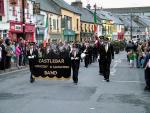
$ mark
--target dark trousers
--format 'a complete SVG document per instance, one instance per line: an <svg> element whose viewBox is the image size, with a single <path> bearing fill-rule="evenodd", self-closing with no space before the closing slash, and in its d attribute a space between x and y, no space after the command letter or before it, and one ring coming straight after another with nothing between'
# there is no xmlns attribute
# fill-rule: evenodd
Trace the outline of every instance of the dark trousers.
<svg viewBox="0 0 150 113"><path fill-rule="evenodd" d="M93 63L92 62L92 54L90 54L89 57L89 64Z"/></svg>
<svg viewBox="0 0 150 113"><path fill-rule="evenodd" d="M93 54L93 61L94 63L97 59L97 55L95 54Z"/></svg>
<svg viewBox="0 0 150 113"><path fill-rule="evenodd" d="M99 59L99 72L100 74L104 74L104 70L102 61Z"/></svg>
<svg viewBox="0 0 150 113"><path fill-rule="evenodd" d="M84 60L85 64L85 67L88 67L89 61L89 57L90 56L86 55Z"/></svg>
<svg viewBox="0 0 150 113"><path fill-rule="evenodd" d="M5 58L2 58L0 62L0 70L5 70L5 60L6 62Z"/></svg>
<svg viewBox="0 0 150 113"><path fill-rule="evenodd" d="M74 83L78 83L78 76L79 66L79 62L81 61L76 60L78 61L72 61L72 64L73 76L72 76Z"/></svg>
<svg viewBox="0 0 150 113"><path fill-rule="evenodd" d="M145 71L145 78L146 86L150 88L150 68L147 68Z"/></svg>
<svg viewBox="0 0 150 113"><path fill-rule="evenodd" d="M6 56L6 60L5 65L6 69L9 69L11 66L11 56Z"/></svg>
<svg viewBox="0 0 150 113"><path fill-rule="evenodd" d="M107 62L103 63L103 71L104 79L109 80L110 72L110 63L105 63Z"/></svg>

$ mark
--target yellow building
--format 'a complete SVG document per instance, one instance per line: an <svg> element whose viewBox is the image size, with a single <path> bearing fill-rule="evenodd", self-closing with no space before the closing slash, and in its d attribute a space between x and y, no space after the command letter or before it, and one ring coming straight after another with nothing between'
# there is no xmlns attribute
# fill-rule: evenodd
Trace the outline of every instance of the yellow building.
<svg viewBox="0 0 150 113"><path fill-rule="evenodd" d="M94 37L94 15L90 8L92 7L88 4L86 8L83 8L82 6L82 2L79 0L78 1L72 2L71 6L72 5L73 6L80 12L81 16L81 23L80 27L81 31L80 34L81 40L79 41L86 41L84 40L92 41L94 40L93 35ZM101 22L97 19L97 23L98 25L96 26L100 25Z"/></svg>
<svg viewBox="0 0 150 113"><path fill-rule="evenodd" d="M63 0L55 0L54 2L60 7L60 11L62 16L62 21L61 25L62 29L63 40L66 41L70 42L71 41L80 41L80 13L72 6L68 4Z"/></svg>
<svg viewBox="0 0 150 113"><path fill-rule="evenodd" d="M71 11L65 10L66 9L61 9L62 18L64 23L61 24L64 24L63 28L64 40L69 41L80 41L80 15Z"/></svg>

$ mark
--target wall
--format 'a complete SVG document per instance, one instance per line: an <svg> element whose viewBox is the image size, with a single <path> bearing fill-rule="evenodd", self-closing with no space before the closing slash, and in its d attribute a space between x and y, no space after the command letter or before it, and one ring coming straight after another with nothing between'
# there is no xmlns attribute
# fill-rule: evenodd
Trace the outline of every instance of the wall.
<svg viewBox="0 0 150 113"><path fill-rule="evenodd" d="M77 33L77 37L76 38L78 39L75 39L79 41L80 39L80 15L78 15L70 11L64 10L66 9L61 9L62 18L64 18L64 14L66 16L72 17L72 30L75 31L76 35ZM77 18L78 20L78 31L77 28Z"/></svg>

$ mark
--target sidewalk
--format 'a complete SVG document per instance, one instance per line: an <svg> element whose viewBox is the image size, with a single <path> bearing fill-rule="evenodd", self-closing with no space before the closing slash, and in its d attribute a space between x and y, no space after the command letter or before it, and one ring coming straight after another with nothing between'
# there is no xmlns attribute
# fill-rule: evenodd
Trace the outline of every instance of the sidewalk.
<svg viewBox="0 0 150 113"><path fill-rule="evenodd" d="M24 70L28 69L30 67L28 65L24 66L22 66L18 69L17 67L13 65L13 67L12 65L10 69L0 70L0 75L1 75L13 72Z"/></svg>

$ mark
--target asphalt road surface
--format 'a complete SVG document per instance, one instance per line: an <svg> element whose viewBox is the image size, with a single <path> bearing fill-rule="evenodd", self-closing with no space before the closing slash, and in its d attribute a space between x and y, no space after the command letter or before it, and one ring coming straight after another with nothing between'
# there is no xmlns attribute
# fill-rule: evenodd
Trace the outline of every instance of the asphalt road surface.
<svg viewBox="0 0 150 113"><path fill-rule="evenodd" d="M111 69L110 83L103 81L103 77L98 74L98 63L94 63L87 68L85 68L83 63L81 63L79 75L79 82L77 86L73 84L72 80L65 80L61 81L51 80L36 80L32 85L29 81L29 77L30 75L29 70L23 70L2 74L0 74L0 113L150 113L150 93L143 90L145 85L144 78L144 73L143 69L130 68L126 60L126 54L127 53L123 52L115 56L115 60L112 62Z"/></svg>

